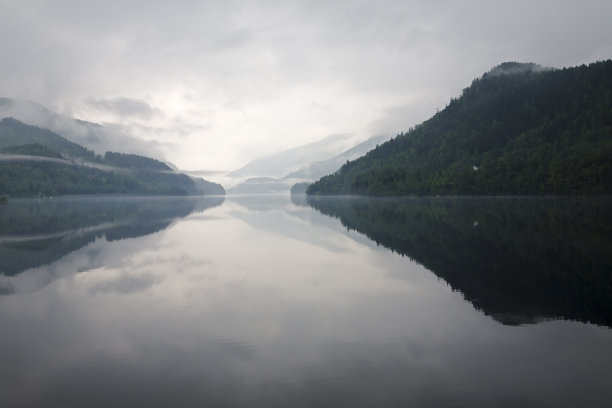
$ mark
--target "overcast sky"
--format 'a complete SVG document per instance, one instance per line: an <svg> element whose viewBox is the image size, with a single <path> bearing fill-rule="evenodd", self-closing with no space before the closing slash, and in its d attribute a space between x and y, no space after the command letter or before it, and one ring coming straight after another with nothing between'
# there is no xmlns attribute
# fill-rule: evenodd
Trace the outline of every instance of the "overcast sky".
<svg viewBox="0 0 612 408"><path fill-rule="evenodd" d="M59 112L85 120L123 125L136 137L161 142L167 159L186 170L203 169L232 170L265 153L296 146L334 134L353 134L356 139L382 134L396 134L430 117L475 78L503 61L533 62L552 67L572 66L612 57L612 0L565 0L333 1L164 1L0 0L0 96L35 100Z"/></svg>

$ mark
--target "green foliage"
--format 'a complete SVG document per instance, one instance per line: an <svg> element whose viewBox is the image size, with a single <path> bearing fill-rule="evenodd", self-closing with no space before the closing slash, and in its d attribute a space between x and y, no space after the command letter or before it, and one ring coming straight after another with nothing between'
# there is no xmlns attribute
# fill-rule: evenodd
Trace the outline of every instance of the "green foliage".
<svg viewBox="0 0 612 408"><path fill-rule="evenodd" d="M356 160L348 162L334 174L326 176L309 186L307 194L424 195L449 194L612 194L612 71L612 60L589 65L559 70L544 70L533 64L504 63L473 82L458 99L452 99L446 108L407 133L402 133Z"/></svg>
<svg viewBox="0 0 612 408"><path fill-rule="evenodd" d="M11 196L34 196L39 195L52 196L68 194L94 194L147 193L147 188L134 177L130 175L101 170L96 168L49 161L18 160L14 161L0 161L0 191Z"/></svg>
<svg viewBox="0 0 612 408"><path fill-rule="evenodd" d="M162 162L151 158L137 155L112 152L106 152L104 159L104 163L113 166L123 168L143 169L163 171L169 171L173 170L169 166Z"/></svg>
<svg viewBox="0 0 612 408"><path fill-rule="evenodd" d="M175 172L163 162L147 157L130 154L107 152L103 159L92 152L48 130L24 124L12 118L5 118L0 123L0 153L32 157L27 158L4 157L0 164L0 193L12 196L33 196L42 195L49 196L73 194L134 194L157 195L196 195L209 194L224 195L225 191L221 185Z"/></svg>
<svg viewBox="0 0 612 408"><path fill-rule="evenodd" d="M156 195L186 195L211 194L197 187L193 180L185 174L166 172L158 172L149 170L121 171L106 171L94 167L49 161L19 160L0 161L0 191L11 196L31 196L42 195L47 196L85 194L133 194ZM224 194L221 186L215 185L219 187L217 194Z"/></svg>
<svg viewBox="0 0 612 408"><path fill-rule="evenodd" d="M0 152L7 154L22 155L36 156L61 159L63 157L58 153L45 146L38 143L33 144L29 144L17 146L12 146L6 147L0 150Z"/></svg>
<svg viewBox="0 0 612 408"><path fill-rule="evenodd" d="M5 118L0 121L0 148L37 144L45 146L53 151L69 157L80 158L90 160L94 160L94 152L68 140L48 129L44 129L34 126L27 125L13 118Z"/></svg>

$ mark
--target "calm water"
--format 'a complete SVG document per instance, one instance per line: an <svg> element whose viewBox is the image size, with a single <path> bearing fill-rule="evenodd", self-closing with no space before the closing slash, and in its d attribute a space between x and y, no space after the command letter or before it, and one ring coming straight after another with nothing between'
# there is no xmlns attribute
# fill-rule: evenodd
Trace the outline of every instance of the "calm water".
<svg viewBox="0 0 612 408"><path fill-rule="evenodd" d="M435 407L612 407L612 203L611 199L455 198L427 199L291 198L269 196L213 198L76 198L12 201L0 207L0 407L211 406L311 407L406 406Z"/></svg>

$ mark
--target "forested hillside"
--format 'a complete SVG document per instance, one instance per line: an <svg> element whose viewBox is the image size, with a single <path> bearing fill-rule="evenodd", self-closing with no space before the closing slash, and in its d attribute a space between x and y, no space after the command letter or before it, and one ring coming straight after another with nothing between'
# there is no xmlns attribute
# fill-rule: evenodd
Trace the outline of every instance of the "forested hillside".
<svg viewBox="0 0 612 408"><path fill-rule="evenodd" d="M7 118L0 120L0 148L12 147L26 145L36 144L43 145L56 152L71 157L92 160L95 158L94 152L78 144L72 142L59 135L51 130L25 124L13 118Z"/></svg>
<svg viewBox="0 0 612 408"><path fill-rule="evenodd" d="M533 64L504 63L477 79L444 109L425 122L385 143L358 159L346 163L334 174L326 176L309 186L307 194L427 195L444 194L612 194L612 60L553 71Z"/></svg>
<svg viewBox="0 0 612 408"><path fill-rule="evenodd" d="M0 121L0 195L15 196L48 196L72 194L136 194L159 195L183 195L226 194L221 185L176 172L163 162L147 157L131 154L107 152L104 157L94 154L94 152L68 140L50 130L24 124L12 118L5 118Z"/></svg>
<svg viewBox="0 0 612 408"><path fill-rule="evenodd" d="M21 145L15 146L10 146L0 149L0 153L16 155L35 156L62 159L62 155L51 149L45 146L38 143L34 143L32 144Z"/></svg>
<svg viewBox="0 0 612 408"><path fill-rule="evenodd" d="M124 168L132 168L165 171L171 171L172 169L164 163L155 159L150 158L133 154L128 154L113 152L106 152L104 159L104 163L113 166Z"/></svg>

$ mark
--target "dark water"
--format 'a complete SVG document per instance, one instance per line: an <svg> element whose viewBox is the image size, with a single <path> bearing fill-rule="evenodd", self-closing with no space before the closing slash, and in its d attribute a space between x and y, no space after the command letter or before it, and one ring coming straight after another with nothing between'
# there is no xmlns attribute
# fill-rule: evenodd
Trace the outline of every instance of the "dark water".
<svg viewBox="0 0 612 408"><path fill-rule="evenodd" d="M75 198L11 201L0 209L0 407L144 406L211 407L239 406L298 407L420 406L425 407L612 407L612 200L603 198L486 198L399 199L251 197L217 198Z"/></svg>

